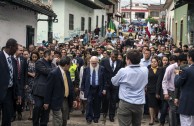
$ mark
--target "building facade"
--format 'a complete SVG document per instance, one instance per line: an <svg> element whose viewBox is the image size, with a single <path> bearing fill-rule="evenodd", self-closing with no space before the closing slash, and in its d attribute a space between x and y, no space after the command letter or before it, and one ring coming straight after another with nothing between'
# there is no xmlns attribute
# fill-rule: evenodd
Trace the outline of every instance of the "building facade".
<svg viewBox="0 0 194 126"><path fill-rule="evenodd" d="M57 1L53 1L52 6L53 9L57 15L57 18L58 22L54 23L53 24L53 39L55 39L62 43L69 40L77 35L81 35L85 33L86 29L89 32L93 32L97 25L101 30L100 36L104 36L106 30L107 24L112 17L114 18L115 17L114 13L116 12L115 10L115 6L118 6L118 0L117 2L113 0L55 0ZM38 35L37 42L40 43L44 40L48 41L47 40L46 35L48 28L42 21L38 22ZM45 17L41 15L37 16L44 19Z"/></svg>
<svg viewBox="0 0 194 126"><path fill-rule="evenodd" d="M40 13L51 16L56 16L52 11L45 8L38 6L40 5L35 4L30 1L18 0L10 0L9 2L2 0L0 0L0 48L4 47L6 42L9 38L13 38L17 40L19 44L28 47L29 44L35 44L35 43L37 36L37 17L38 13Z"/></svg>
<svg viewBox="0 0 194 126"><path fill-rule="evenodd" d="M132 5L130 8L130 4L124 7L122 7L122 14L123 18L129 22L130 22L130 17L132 21L135 20L145 19L148 18L149 13L147 12L149 12L147 6L148 5L145 5L137 3L132 3ZM130 14L131 12L131 16Z"/></svg>

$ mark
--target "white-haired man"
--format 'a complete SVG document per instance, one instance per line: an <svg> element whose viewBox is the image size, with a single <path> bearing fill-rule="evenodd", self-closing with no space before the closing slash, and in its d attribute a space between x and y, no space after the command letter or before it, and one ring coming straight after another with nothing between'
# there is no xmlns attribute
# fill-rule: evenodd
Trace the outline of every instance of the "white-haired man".
<svg viewBox="0 0 194 126"><path fill-rule="evenodd" d="M99 61L97 57L96 56L92 56L90 60L90 66L85 68L83 73L83 77L81 87L81 93L84 94L84 97L87 98L86 115L86 119L89 124L92 122L93 119L94 123L98 123L98 121L100 117L100 111L101 105L98 103L100 103L102 94L104 94L107 92L104 90L105 80L104 72L104 68L103 67L99 65Z"/></svg>

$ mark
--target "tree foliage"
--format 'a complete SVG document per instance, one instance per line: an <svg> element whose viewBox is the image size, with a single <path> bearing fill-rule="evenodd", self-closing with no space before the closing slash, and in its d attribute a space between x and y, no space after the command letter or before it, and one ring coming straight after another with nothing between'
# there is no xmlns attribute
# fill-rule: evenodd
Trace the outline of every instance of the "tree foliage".
<svg viewBox="0 0 194 126"><path fill-rule="evenodd" d="M159 21L155 19L150 16L146 19L146 24L149 20L150 23L157 24L158 22Z"/></svg>

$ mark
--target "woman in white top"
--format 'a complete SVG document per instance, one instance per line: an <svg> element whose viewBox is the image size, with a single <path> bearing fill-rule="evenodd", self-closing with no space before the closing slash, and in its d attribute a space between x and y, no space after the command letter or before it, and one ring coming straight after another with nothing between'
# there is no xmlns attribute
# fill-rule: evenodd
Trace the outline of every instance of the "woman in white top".
<svg viewBox="0 0 194 126"><path fill-rule="evenodd" d="M83 74L83 72L86 67L90 65L89 61L90 61L91 56L87 56L84 60L84 65L80 68L80 72L79 77L80 77L79 90L81 87L82 80ZM86 105L86 101L87 99L83 97L85 96L80 93L80 98L82 101L81 100L82 108L82 114L86 113L85 112Z"/></svg>

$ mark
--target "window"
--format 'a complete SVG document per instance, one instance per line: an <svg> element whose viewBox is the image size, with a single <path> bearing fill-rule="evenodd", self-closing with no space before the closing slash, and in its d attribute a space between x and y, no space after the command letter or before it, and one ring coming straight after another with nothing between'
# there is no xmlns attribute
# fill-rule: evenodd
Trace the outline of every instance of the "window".
<svg viewBox="0 0 194 126"><path fill-rule="evenodd" d="M102 36L104 36L104 15L102 15L102 23L101 28L102 26L101 35Z"/></svg>
<svg viewBox="0 0 194 126"><path fill-rule="evenodd" d="M70 14L69 15L69 30L74 30L74 15Z"/></svg>
<svg viewBox="0 0 194 126"><path fill-rule="evenodd" d="M145 17L145 13L136 12L135 15L135 16L138 20L138 18L144 19Z"/></svg>
<svg viewBox="0 0 194 126"><path fill-rule="evenodd" d="M151 17L159 17L159 12L157 11L151 11L150 14Z"/></svg>
<svg viewBox="0 0 194 126"><path fill-rule="evenodd" d="M85 18L83 17L81 17L81 31L84 31L85 27Z"/></svg>
<svg viewBox="0 0 194 126"><path fill-rule="evenodd" d="M183 36L183 21L182 19L180 26L180 42L182 42Z"/></svg>
<svg viewBox="0 0 194 126"><path fill-rule="evenodd" d="M91 32L91 20L92 20L90 16L88 19L88 32Z"/></svg>
<svg viewBox="0 0 194 126"><path fill-rule="evenodd" d="M98 16L96 16L96 26L98 26Z"/></svg>

